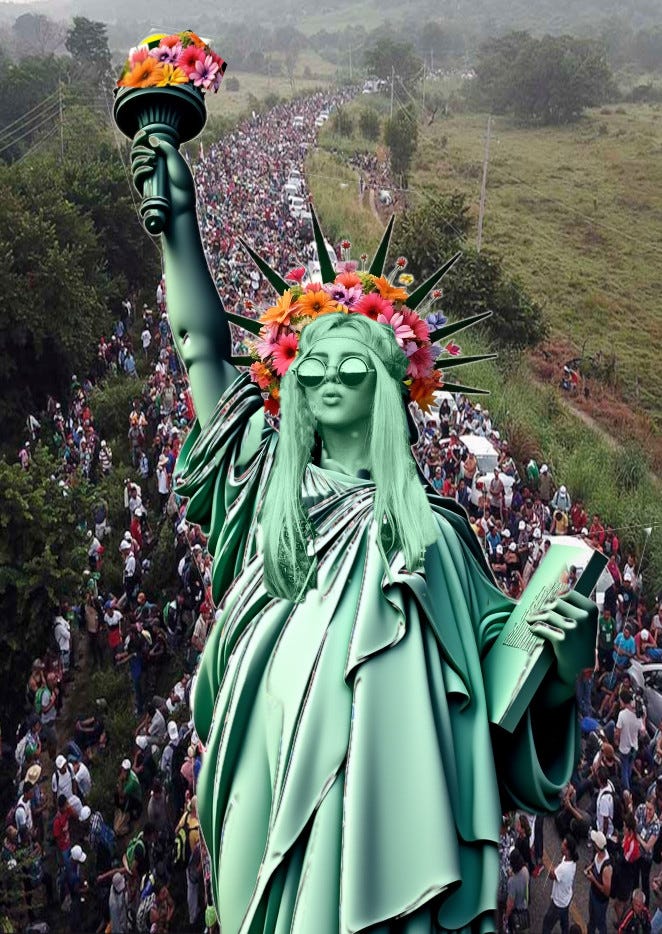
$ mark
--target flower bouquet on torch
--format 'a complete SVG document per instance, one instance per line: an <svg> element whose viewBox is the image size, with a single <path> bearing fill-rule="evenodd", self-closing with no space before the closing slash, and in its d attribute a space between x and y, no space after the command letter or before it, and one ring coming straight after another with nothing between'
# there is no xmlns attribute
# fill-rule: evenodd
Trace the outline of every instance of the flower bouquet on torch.
<svg viewBox="0 0 662 934"><path fill-rule="evenodd" d="M121 131L133 141L138 133L156 136L177 147L201 133L206 121L204 93L218 91L226 66L225 61L212 49L207 41L188 30L179 33L151 35L130 51L115 88L114 118ZM157 234L163 230L169 209L163 166L145 184L141 206L141 216L148 233Z"/></svg>

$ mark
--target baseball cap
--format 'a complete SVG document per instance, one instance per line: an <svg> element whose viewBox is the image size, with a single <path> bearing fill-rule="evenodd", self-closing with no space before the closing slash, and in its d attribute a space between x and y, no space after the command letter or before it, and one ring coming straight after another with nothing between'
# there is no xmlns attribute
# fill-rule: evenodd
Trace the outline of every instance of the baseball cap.
<svg viewBox="0 0 662 934"><path fill-rule="evenodd" d="M509 550L512 551L516 551L517 547L517 546L515 542L511 542L508 547Z"/></svg>
<svg viewBox="0 0 662 934"><path fill-rule="evenodd" d="M649 641L651 637L650 633L647 629L643 629L640 635L641 641Z"/></svg>
<svg viewBox="0 0 662 934"><path fill-rule="evenodd" d="M567 492L566 487L565 485L561 485L559 489L560 493L564 494Z"/></svg>
<svg viewBox="0 0 662 934"><path fill-rule="evenodd" d="M57 756L55 763L57 770L65 767L67 763L66 758L61 754Z"/></svg>
<svg viewBox="0 0 662 934"><path fill-rule="evenodd" d="M136 745L142 750L145 750L147 747L149 742L147 736L143 735L138 735L135 740Z"/></svg>
<svg viewBox="0 0 662 934"><path fill-rule="evenodd" d="M541 533L542 535L540 528L535 528L533 532L533 537L536 538L541 538Z"/></svg>
<svg viewBox="0 0 662 934"><path fill-rule="evenodd" d="M592 830L590 833L590 837L595 847L599 850L605 850L607 845L607 841L604 833L600 831ZM72 853L73 856L73 850Z"/></svg>
<svg viewBox="0 0 662 934"><path fill-rule="evenodd" d="M520 531L525 530L526 526L526 524L524 520L520 520L518 524L518 528Z"/></svg>
<svg viewBox="0 0 662 934"><path fill-rule="evenodd" d="M44 663L40 658L36 658L33 662L32 664L32 668L33 670L38 669L42 669L46 668Z"/></svg>
<svg viewBox="0 0 662 934"><path fill-rule="evenodd" d="M126 758L122 761L121 766L121 768L128 771L131 769L131 764L130 759Z"/></svg>
<svg viewBox="0 0 662 934"><path fill-rule="evenodd" d="M178 739L179 734L177 724L173 721L169 721L167 725L167 729L169 738L173 742Z"/></svg>
<svg viewBox="0 0 662 934"><path fill-rule="evenodd" d="M511 533L509 529L504 529L502 533L502 537L506 538L510 538L511 537Z"/></svg>
<svg viewBox="0 0 662 934"><path fill-rule="evenodd" d="M71 850L71 857L73 860L82 864L86 861L87 857L80 845L74 845Z"/></svg>
<svg viewBox="0 0 662 934"><path fill-rule="evenodd" d="M495 550L497 554L503 554L503 546L501 545L497 545Z"/></svg>
<svg viewBox="0 0 662 934"><path fill-rule="evenodd" d="M544 464L541 467L540 471L541 473L545 473L548 472L548 465Z"/></svg>
<svg viewBox="0 0 662 934"><path fill-rule="evenodd" d="M91 810L89 806L85 805L81 809L78 817L79 821L84 822L90 818L91 814Z"/></svg>

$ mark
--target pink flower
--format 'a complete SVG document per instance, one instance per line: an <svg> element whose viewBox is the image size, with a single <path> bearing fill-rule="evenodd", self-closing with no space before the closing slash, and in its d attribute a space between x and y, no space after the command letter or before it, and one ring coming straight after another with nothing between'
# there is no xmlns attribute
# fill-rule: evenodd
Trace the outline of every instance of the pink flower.
<svg viewBox="0 0 662 934"><path fill-rule="evenodd" d="M384 299L377 293L370 293L363 296L359 302L354 307L354 312L362 314L376 322L379 316L393 311L393 305L388 301Z"/></svg>
<svg viewBox="0 0 662 934"><path fill-rule="evenodd" d="M461 351L461 347L451 340L443 349L451 356L456 356L460 355Z"/></svg>
<svg viewBox="0 0 662 934"><path fill-rule="evenodd" d="M131 67L132 67L145 61L149 56L149 49L148 45L144 44L131 49L129 55L129 62Z"/></svg>
<svg viewBox="0 0 662 934"><path fill-rule="evenodd" d="M269 327L271 328L264 329L256 342L256 348L258 353L263 360L272 354L276 346L278 337L278 327Z"/></svg>
<svg viewBox="0 0 662 934"><path fill-rule="evenodd" d="M204 60L200 60L195 63L195 68L191 71L189 76L195 86L207 89L211 87L214 82L217 73L219 69L217 64L213 60L211 55L207 55Z"/></svg>
<svg viewBox="0 0 662 934"><path fill-rule="evenodd" d="M351 260L347 260L336 263L336 270L338 274L347 273L354 273L358 267L358 262Z"/></svg>
<svg viewBox="0 0 662 934"><path fill-rule="evenodd" d="M301 283L306 273L305 267L299 267L289 271L284 278L289 281L294 281L298 283Z"/></svg>
<svg viewBox="0 0 662 934"><path fill-rule="evenodd" d="M362 297L363 293L360 285L348 287L339 283L331 283L323 285L323 289L333 298L333 300L350 308L354 308Z"/></svg>
<svg viewBox="0 0 662 934"><path fill-rule="evenodd" d="M296 334L289 333L284 335L278 340L273 352L273 365L277 375L281 377L286 373L296 356L298 349L298 338Z"/></svg>
<svg viewBox="0 0 662 934"><path fill-rule="evenodd" d="M402 311L404 322L411 328L415 335L417 341L423 343L429 342L429 328L427 322L420 318L417 313L403 306Z"/></svg>
<svg viewBox="0 0 662 934"><path fill-rule="evenodd" d="M433 357L430 344L417 348L413 354L409 358L409 365L407 371L407 375L415 379L425 378L430 375L433 365Z"/></svg>
<svg viewBox="0 0 662 934"><path fill-rule="evenodd" d="M397 342L400 347L404 349L406 339L413 339L416 336L410 327L405 321L402 312L397 311L391 306L390 310L379 314L377 318L377 322L387 324L392 327Z"/></svg>
<svg viewBox="0 0 662 934"><path fill-rule="evenodd" d="M182 47L181 42L171 46L163 43L150 51L150 55L158 61L162 63L177 64L179 56L182 52Z"/></svg>
<svg viewBox="0 0 662 934"><path fill-rule="evenodd" d="M351 243L349 240L345 239L343 240L342 240L340 245L343 250L347 250L351 248Z"/></svg>
<svg viewBox="0 0 662 934"><path fill-rule="evenodd" d="M183 49L178 62L178 66L191 78L196 74L196 64L199 62L204 63L206 59L204 50L200 49L193 45L190 45Z"/></svg>
<svg viewBox="0 0 662 934"><path fill-rule="evenodd" d="M432 298L436 300L436 299L440 299L442 297L443 293L442 289L434 289L432 292Z"/></svg>

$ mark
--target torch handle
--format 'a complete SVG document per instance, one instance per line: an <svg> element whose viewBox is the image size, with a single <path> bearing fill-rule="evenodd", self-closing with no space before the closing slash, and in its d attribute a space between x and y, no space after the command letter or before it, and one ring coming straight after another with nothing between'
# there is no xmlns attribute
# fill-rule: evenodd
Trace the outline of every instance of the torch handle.
<svg viewBox="0 0 662 934"><path fill-rule="evenodd" d="M157 235L162 233L168 220L171 210L171 205L168 190L168 178L166 164L164 158L158 158L152 175L144 181L140 210L143 226L150 235ZM146 127L150 135L154 135L178 148L180 141L179 136L169 128L162 125Z"/></svg>

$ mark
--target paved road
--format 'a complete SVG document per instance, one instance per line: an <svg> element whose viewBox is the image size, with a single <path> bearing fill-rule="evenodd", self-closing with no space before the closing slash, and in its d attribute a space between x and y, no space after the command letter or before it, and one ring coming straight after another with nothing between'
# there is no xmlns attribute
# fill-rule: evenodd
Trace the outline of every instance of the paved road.
<svg viewBox="0 0 662 934"><path fill-rule="evenodd" d="M575 880L574 895L571 905L571 920L580 925L582 932L586 931L588 915L588 892L589 884L582 871L592 858L587 843L580 843L579 848L579 858ZM542 927L542 920L550 902L552 886L552 881L545 870L538 878L531 881L531 934L540 934ZM544 824L544 859L546 867L557 865L561 858L560 847L561 842L552 818L546 818ZM560 932L560 926L557 924L555 931Z"/></svg>

